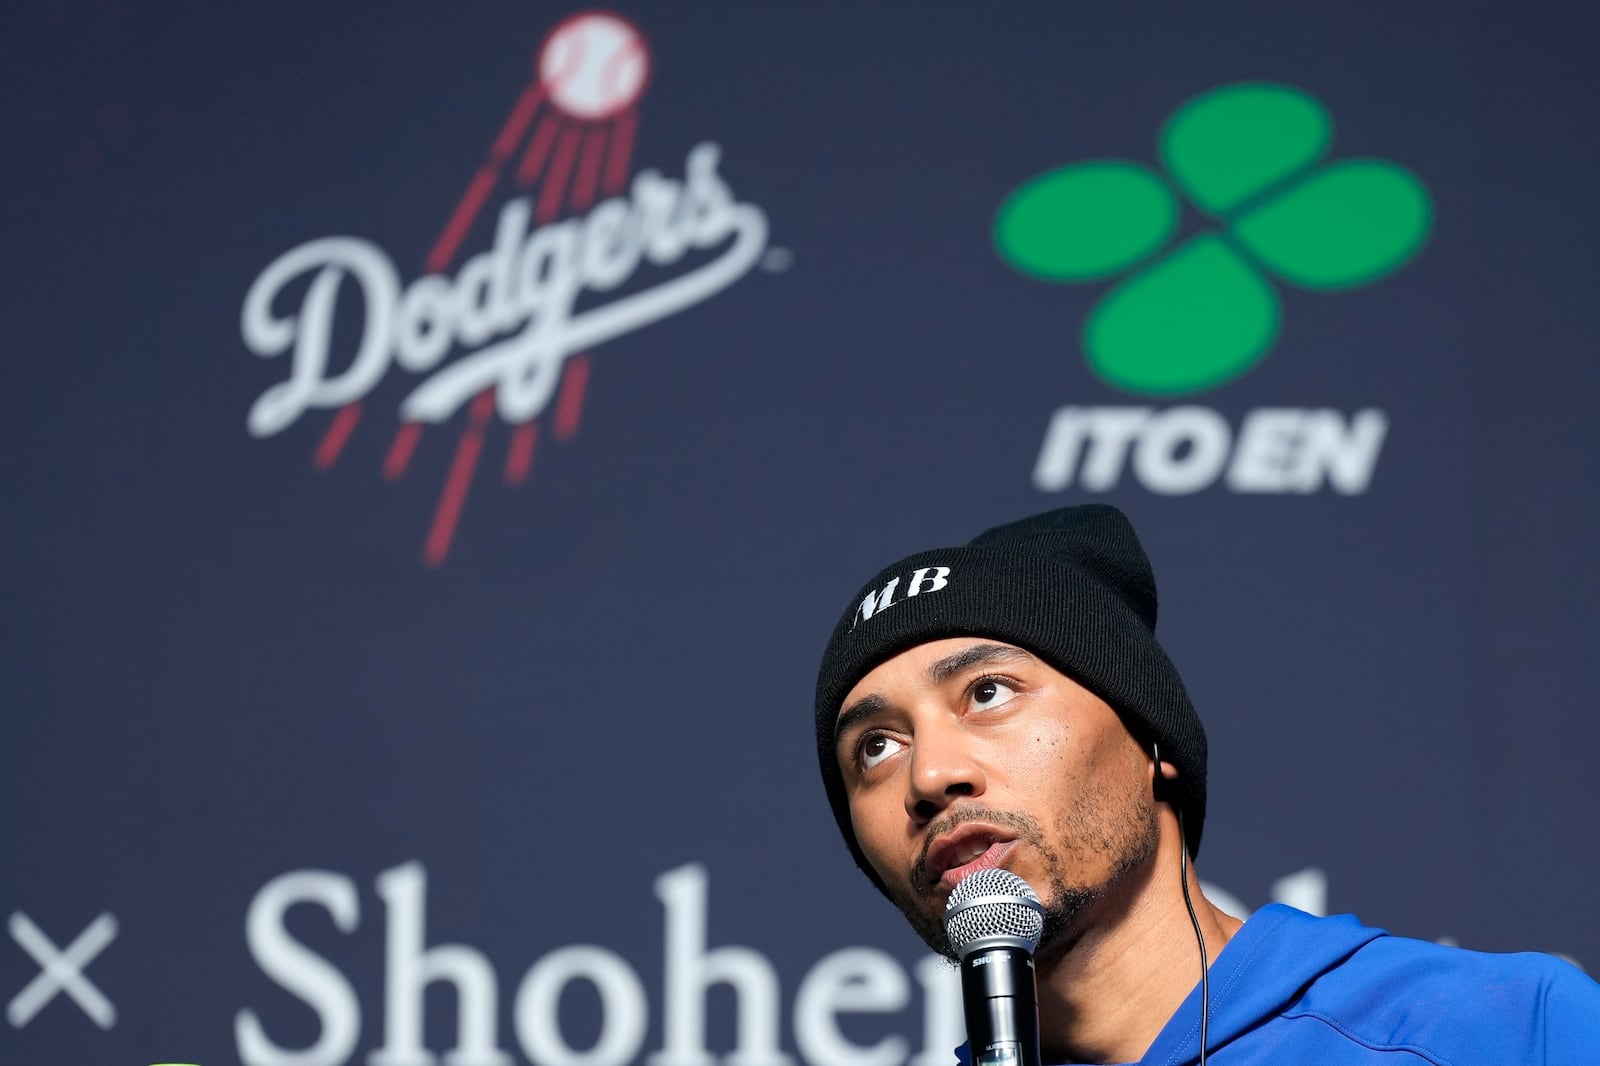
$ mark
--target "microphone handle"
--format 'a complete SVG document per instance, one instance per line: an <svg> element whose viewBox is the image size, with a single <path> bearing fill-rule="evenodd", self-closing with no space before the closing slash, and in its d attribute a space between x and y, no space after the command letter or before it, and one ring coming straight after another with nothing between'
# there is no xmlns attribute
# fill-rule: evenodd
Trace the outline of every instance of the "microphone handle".
<svg viewBox="0 0 1600 1066"><path fill-rule="evenodd" d="M996 946L973 951L961 961L963 1002L972 1066L1041 1066L1035 975L1032 954L1018 947Z"/></svg>

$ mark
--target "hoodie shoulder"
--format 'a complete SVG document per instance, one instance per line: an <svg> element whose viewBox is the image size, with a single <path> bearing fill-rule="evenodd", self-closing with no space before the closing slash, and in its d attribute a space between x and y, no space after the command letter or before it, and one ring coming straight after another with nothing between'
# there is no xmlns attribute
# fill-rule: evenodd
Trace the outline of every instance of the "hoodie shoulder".
<svg viewBox="0 0 1600 1066"><path fill-rule="evenodd" d="M1407 1050L1441 1066L1467 1066L1479 1063L1517 1063L1562 1066L1592 1063L1600 1040L1600 985L1574 967L1551 956L1535 953L1489 954L1385 935L1370 940L1341 964L1314 980L1285 1016L1320 1020L1359 1044L1378 1050Z"/></svg>
<svg viewBox="0 0 1600 1066"><path fill-rule="evenodd" d="M1278 904L1258 910L1222 951L1211 968L1209 1050L1217 1066L1276 1066L1293 1061L1329 1066L1593 1066L1600 1043L1600 986L1574 967L1544 954L1492 955L1396 937L1347 915L1319 918ZM1196 1061L1200 1012L1198 987L1169 1023L1142 1061L1151 1066L1180 1066Z"/></svg>

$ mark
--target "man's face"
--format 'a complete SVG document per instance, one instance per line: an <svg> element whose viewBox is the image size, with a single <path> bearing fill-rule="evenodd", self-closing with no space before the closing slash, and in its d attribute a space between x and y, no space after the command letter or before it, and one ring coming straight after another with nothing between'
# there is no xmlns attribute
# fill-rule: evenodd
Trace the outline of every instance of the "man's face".
<svg viewBox="0 0 1600 1066"><path fill-rule="evenodd" d="M1158 827L1151 792L1149 759L1106 703L1029 652L985 638L951 638L919 645L874 668L846 695L839 714L836 747L857 840L870 863L914 928L935 951L951 954L942 923L947 894L962 877L979 869L1001 866L1023 877L1040 896L1047 912L1040 953L1071 946L1102 906L1113 905L1132 876L1146 868L1156 849Z"/></svg>

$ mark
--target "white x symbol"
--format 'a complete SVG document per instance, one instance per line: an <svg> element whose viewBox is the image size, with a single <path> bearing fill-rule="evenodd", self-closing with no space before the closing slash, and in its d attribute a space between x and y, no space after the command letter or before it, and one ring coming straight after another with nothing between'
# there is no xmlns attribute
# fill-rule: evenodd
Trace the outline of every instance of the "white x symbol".
<svg viewBox="0 0 1600 1066"><path fill-rule="evenodd" d="M81 972L117 935L117 922L111 913L101 913L63 952L21 911L10 915L9 928L11 936L41 966L41 972L8 1004L7 1017L14 1028L25 1027L41 1009L60 992L65 991L100 1028L109 1029L115 1024L116 1010L110 1000Z"/></svg>

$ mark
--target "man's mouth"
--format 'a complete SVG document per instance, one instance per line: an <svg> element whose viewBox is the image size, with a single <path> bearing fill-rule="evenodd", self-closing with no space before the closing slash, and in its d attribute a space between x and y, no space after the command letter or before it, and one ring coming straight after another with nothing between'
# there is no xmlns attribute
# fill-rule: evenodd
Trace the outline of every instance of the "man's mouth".
<svg viewBox="0 0 1600 1066"><path fill-rule="evenodd" d="M1015 836L1005 831L991 826L967 824L939 839L930 850L923 865L923 873L927 883L938 887L947 892L968 875L976 871L1001 866L1016 843Z"/></svg>

